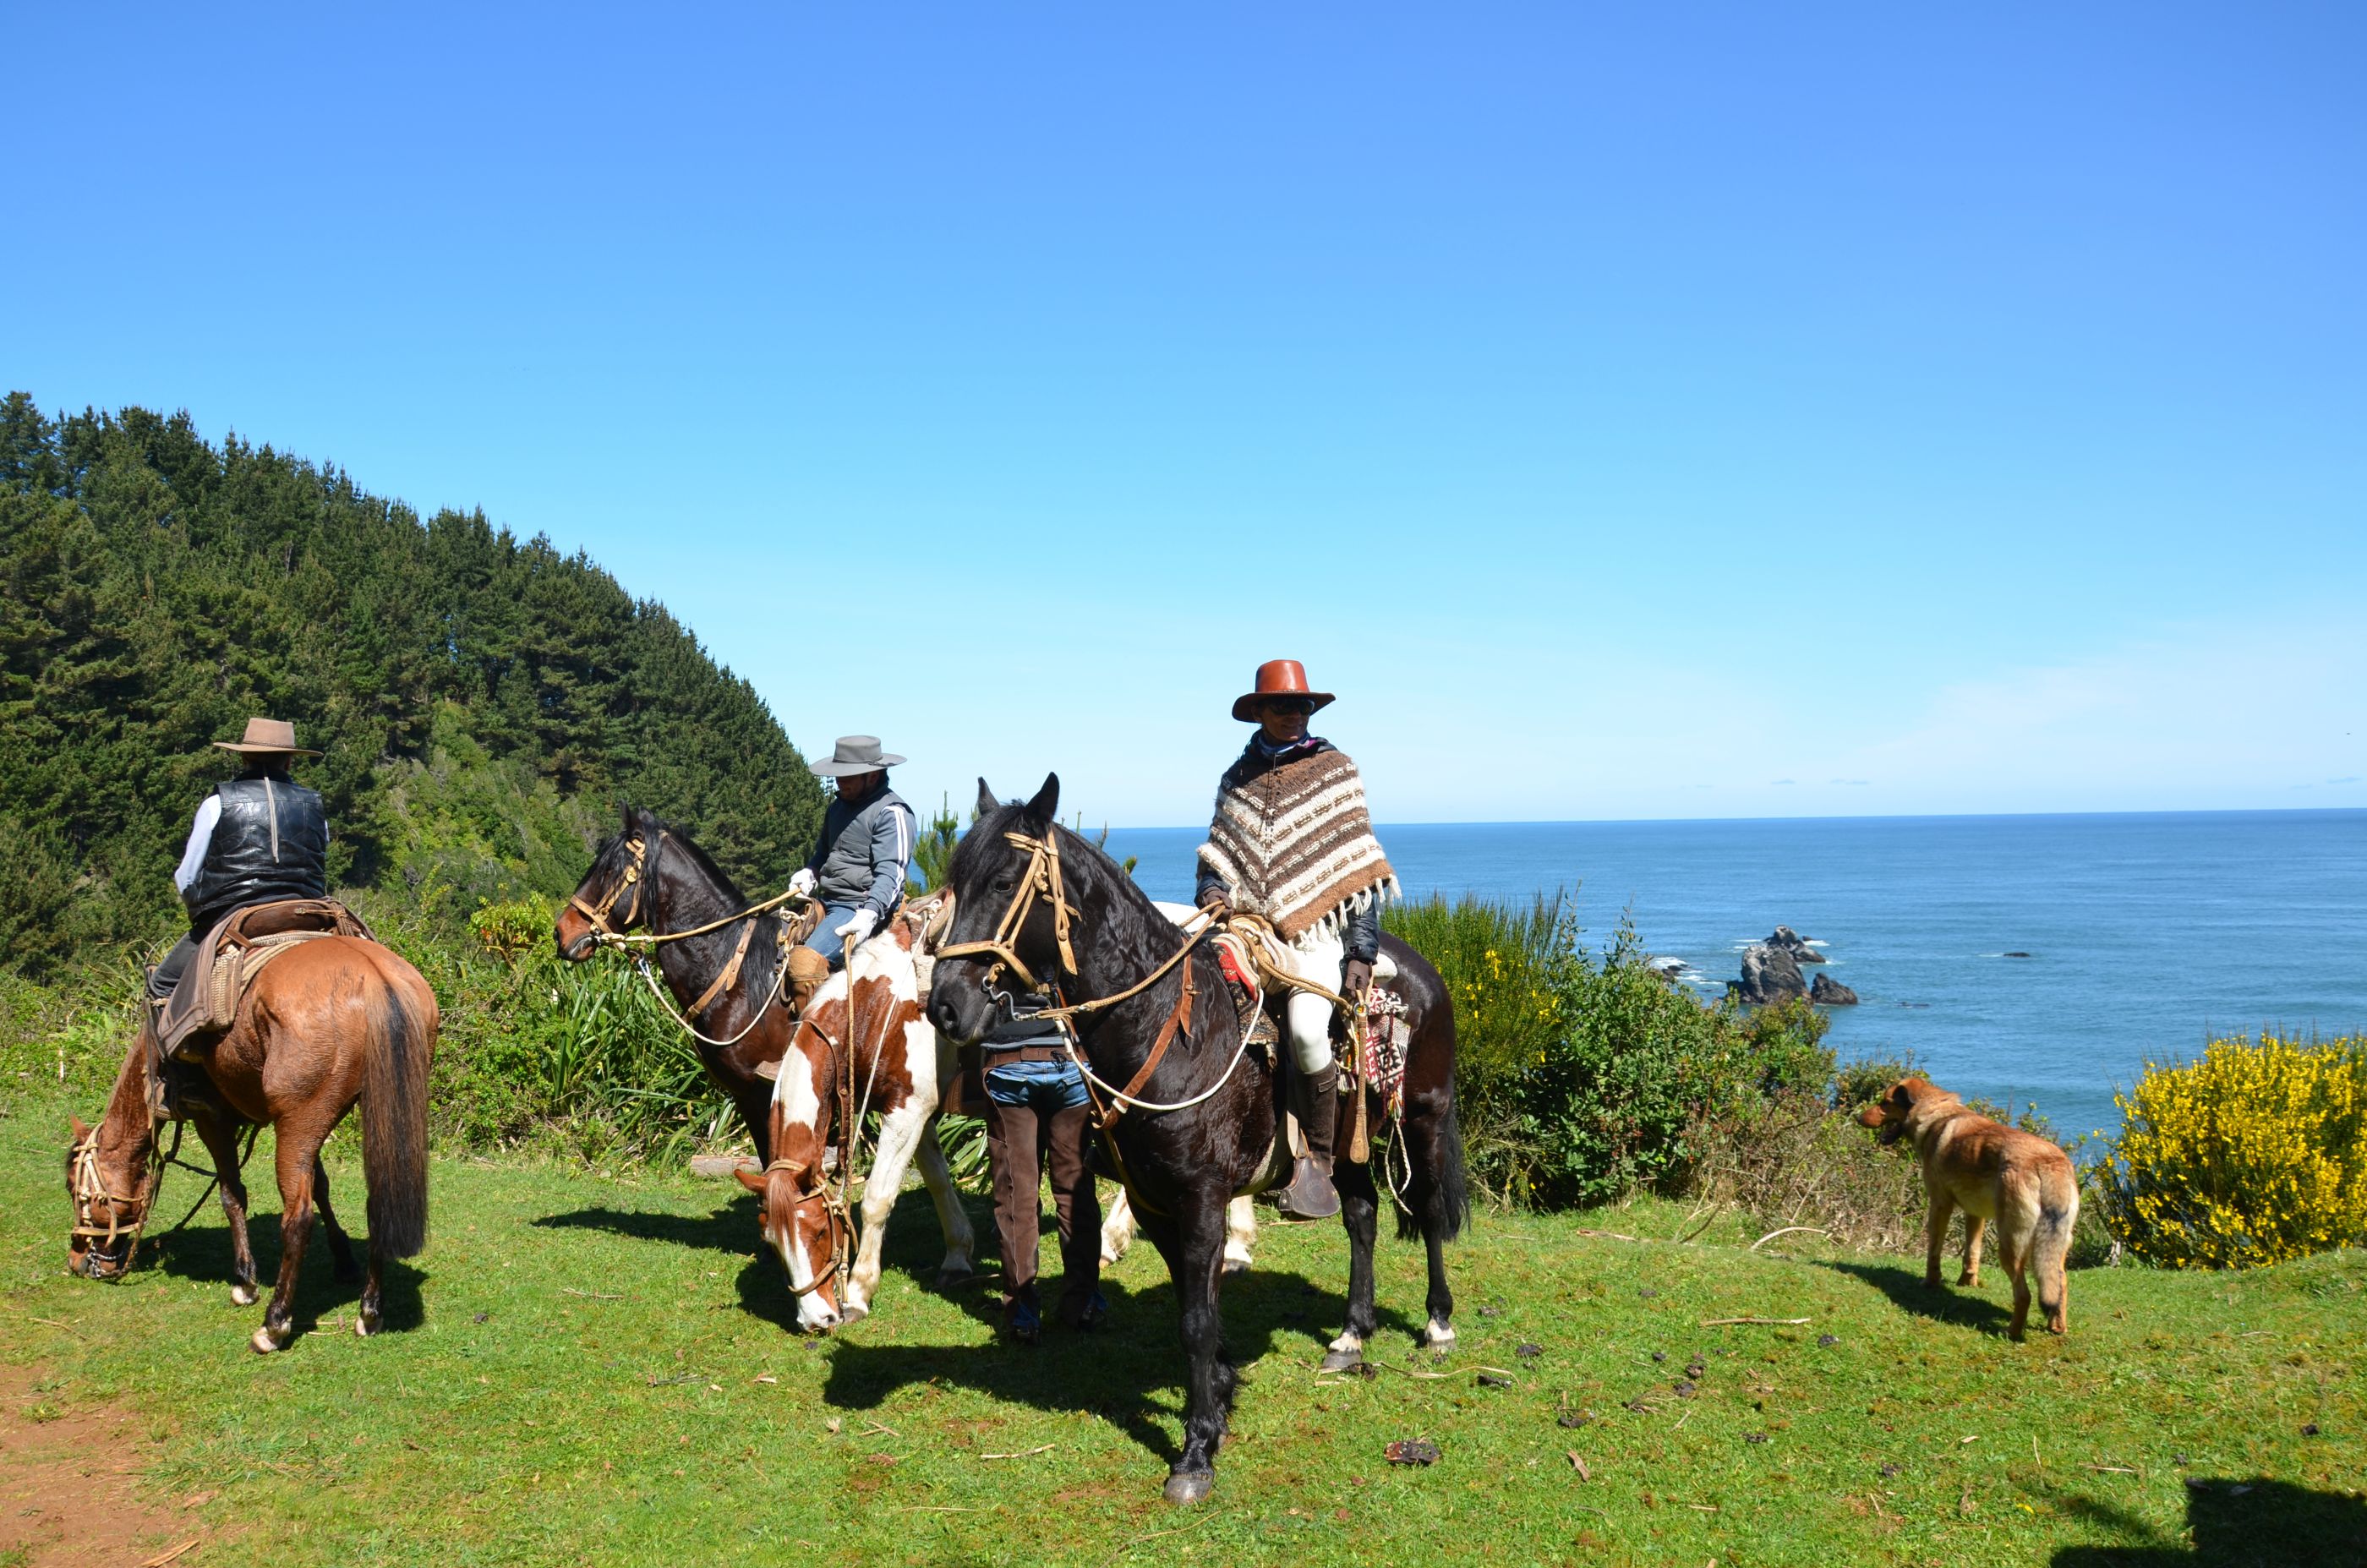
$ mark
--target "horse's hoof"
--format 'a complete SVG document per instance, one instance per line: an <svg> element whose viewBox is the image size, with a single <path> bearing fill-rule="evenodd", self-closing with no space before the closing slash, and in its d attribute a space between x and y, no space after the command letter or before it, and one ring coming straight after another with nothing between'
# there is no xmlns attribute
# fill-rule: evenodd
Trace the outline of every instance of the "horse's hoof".
<svg viewBox="0 0 2367 1568"><path fill-rule="evenodd" d="M1195 1504L1205 1500L1212 1494L1215 1477L1213 1470L1171 1473L1164 1485L1163 1497L1166 1502L1180 1506Z"/></svg>
<svg viewBox="0 0 2367 1568"><path fill-rule="evenodd" d="M1452 1348L1455 1340L1455 1332L1446 1324L1434 1319L1425 1325L1423 1337L1425 1345L1432 1348L1443 1350Z"/></svg>
<svg viewBox="0 0 2367 1568"><path fill-rule="evenodd" d="M1251 1269L1251 1262L1248 1257L1236 1257L1228 1255L1222 1261L1221 1272L1223 1276L1233 1276L1246 1273Z"/></svg>
<svg viewBox="0 0 2367 1568"><path fill-rule="evenodd" d="M381 1319L379 1314L375 1312L357 1313L355 1322L355 1330L358 1337L368 1338L379 1331Z"/></svg>
<svg viewBox="0 0 2367 1568"><path fill-rule="evenodd" d="M1333 1348L1326 1355L1321 1363L1319 1370L1326 1372L1344 1371L1354 1368L1361 1364L1363 1359L1361 1348Z"/></svg>
<svg viewBox="0 0 2367 1568"><path fill-rule="evenodd" d="M233 1283L230 1292L231 1300L237 1305L243 1307L254 1305L259 1298L259 1292L256 1286L251 1283Z"/></svg>
<svg viewBox="0 0 2367 1568"><path fill-rule="evenodd" d="M251 1347L257 1354L268 1354L283 1349L291 1335L286 1330L276 1334L267 1325L255 1330L250 1340Z"/></svg>

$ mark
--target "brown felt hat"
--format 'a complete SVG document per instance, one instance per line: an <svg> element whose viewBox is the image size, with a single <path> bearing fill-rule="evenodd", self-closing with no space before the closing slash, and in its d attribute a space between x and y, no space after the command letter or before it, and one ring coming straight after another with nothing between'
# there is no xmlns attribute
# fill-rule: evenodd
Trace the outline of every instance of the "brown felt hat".
<svg viewBox="0 0 2367 1568"><path fill-rule="evenodd" d="M297 746L293 726L289 722L254 716L247 720L242 739L234 742L211 742L215 748L244 754L277 754L321 756L320 750Z"/></svg>
<svg viewBox="0 0 2367 1568"><path fill-rule="evenodd" d="M1270 698L1289 696L1305 697L1312 703L1311 713L1335 701L1333 694L1310 691L1302 663L1295 660L1278 659L1261 664L1256 671L1254 690L1237 698L1232 708L1232 716L1241 722L1259 722L1257 705Z"/></svg>

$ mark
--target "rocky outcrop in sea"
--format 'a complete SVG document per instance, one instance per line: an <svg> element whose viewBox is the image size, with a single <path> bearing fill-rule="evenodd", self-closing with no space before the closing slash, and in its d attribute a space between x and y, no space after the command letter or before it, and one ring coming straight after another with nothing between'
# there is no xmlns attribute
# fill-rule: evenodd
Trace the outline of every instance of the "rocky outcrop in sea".
<svg viewBox="0 0 2367 1568"><path fill-rule="evenodd" d="M1746 1005L1769 1005L1805 996L1807 988L1796 959L1787 948L1760 942L1746 949L1742 955L1742 975L1738 981L1729 983L1729 992Z"/></svg>
<svg viewBox="0 0 2367 1568"><path fill-rule="evenodd" d="M1857 1005L1860 999L1853 989L1832 979L1829 974L1819 973L1814 976L1807 993L1808 999L1815 1004L1828 1006L1841 1006Z"/></svg>

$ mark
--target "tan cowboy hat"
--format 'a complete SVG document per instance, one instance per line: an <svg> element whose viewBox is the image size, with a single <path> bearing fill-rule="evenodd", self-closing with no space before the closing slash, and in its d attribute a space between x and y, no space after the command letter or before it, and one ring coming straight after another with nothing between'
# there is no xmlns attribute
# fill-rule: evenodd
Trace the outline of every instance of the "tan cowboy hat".
<svg viewBox="0 0 2367 1568"><path fill-rule="evenodd" d="M1303 665L1296 660L1277 659L1260 665L1256 672L1254 690L1237 698L1232 705L1232 717L1242 722L1259 722L1258 705L1274 697L1295 696L1308 698L1311 704L1310 712L1319 709L1336 700L1332 694L1310 691Z"/></svg>
<svg viewBox="0 0 2367 1568"><path fill-rule="evenodd" d="M838 738L831 759L810 764L810 770L817 777L834 778L880 771L906 761L903 756L883 752L878 737L857 735Z"/></svg>
<svg viewBox="0 0 2367 1568"><path fill-rule="evenodd" d="M242 739L234 742L219 741L211 743L215 748L244 754L278 754L321 756L320 750L297 746L293 726L290 722L253 716L247 720Z"/></svg>

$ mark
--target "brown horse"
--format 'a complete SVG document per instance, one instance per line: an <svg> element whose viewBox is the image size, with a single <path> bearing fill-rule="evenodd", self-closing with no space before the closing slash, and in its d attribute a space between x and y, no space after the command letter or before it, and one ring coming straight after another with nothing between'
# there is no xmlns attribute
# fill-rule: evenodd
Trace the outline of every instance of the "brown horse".
<svg viewBox="0 0 2367 1568"><path fill-rule="evenodd" d="M382 1262L420 1252L426 1232L426 1091L439 1020L436 997L417 970L389 948L358 938L330 936L302 942L270 961L241 1002L232 1027L195 1064L173 1067L177 1113L194 1120L214 1160L233 1247L232 1301L246 1306L256 1299L255 1268L244 1224L246 1198L234 1149L238 1132L252 1123L275 1129L276 1174L282 1200L281 1252L275 1290L252 1345L258 1353L283 1349L292 1337L292 1297L315 1206L323 1223L340 1280L358 1277L351 1248L331 1209L321 1145L351 1107L361 1103L369 1264L355 1327L365 1337L379 1327ZM156 1196L163 1164L156 1142L167 1096L153 1077L152 1021L131 1044L99 1126L92 1130L74 1118L66 1174L77 1217L69 1246L69 1269L103 1280L125 1274Z"/></svg>

